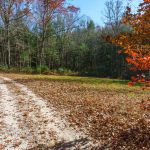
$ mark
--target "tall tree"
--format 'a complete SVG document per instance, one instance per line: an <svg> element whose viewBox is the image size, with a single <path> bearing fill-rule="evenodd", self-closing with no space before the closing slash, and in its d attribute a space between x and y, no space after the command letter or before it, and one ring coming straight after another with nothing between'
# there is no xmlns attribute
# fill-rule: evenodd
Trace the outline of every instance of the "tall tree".
<svg viewBox="0 0 150 150"><path fill-rule="evenodd" d="M113 35L117 35L120 31L121 25L121 20L123 16L124 12L123 1L121 0L107 0L105 3L105 12L104 16L106 21L105 22L106 27L111 28L113 32Z"/></svg>
<svg viewBox="0 0 150 150"><path fill-rule="evenodd" d="M7 51L7 64L9 68L11 64L11 54L10 37L10 26L13 21L23 17L28 14L29 14L29 7L31 0L1 0L0 5L0 19L4 28L5 39L6 43L4 43L8 46L6 47Z"/></svg>
<svg viewBox="0 0 150 150"><path fill-rule="evenodd" d="M150 19L149 21L150 15L150 1L148 0L143 0L143 1L139 6L137 13L133 14L131 12L131 8L128 7L127 10L126 14L123 20L123 22L131 26L132 28L132 32L128 33L124 33L116 37L113 41L115 43L122 47L123 47L124 51L128 56L126 60L129 63L132 65L132 69L135 70L145 71L150 69Z"/></svg>
<svg viewBox="0 0 150 150"><path fill-rule="evenodd" d="M40 67L43 64L45 64L45 42L48 37L47 33L48 29L48 25L56 18L57 14L62 13L68 13L70 11L75 12L79 9L73 6L68 6L66 2L66 0L37 0L36 11L35 15L36 21L36 23L38 23L40 35L39 33L39 47L38 47L40 54L39 52L40 62Z"/></svg>
<svg viewBox="0 0 150 150"><path fill-rule="evenodd" d="M113 39L112 41L123 48L123 52L126 53L127 57L126 59L129 64L131 65L131 69L140 73L141 74L142 74L149 71L150 69L150 24L150 19L149 21L150 15L150 1L148 0L143 0L143 1L139 6L137 13L133 14L131 12L131 8L127 7L127 8L126 14L123 20L123 22L131 26L132 28L132 32L122 34ZM137 81L144 82L146 86L150 86L150 82L145 80L146 79L148 79L144 77L146 76L140 75L139 74L137 78L132 77L132 82L131 82L128 84L133 85L137 82L134 81Z"/></svg>

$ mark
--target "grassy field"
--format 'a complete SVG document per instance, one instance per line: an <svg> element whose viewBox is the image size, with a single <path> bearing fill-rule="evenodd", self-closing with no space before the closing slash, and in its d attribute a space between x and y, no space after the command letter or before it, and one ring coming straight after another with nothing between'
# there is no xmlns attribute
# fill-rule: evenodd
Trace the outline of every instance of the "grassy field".
<svg viewBox="0 0 150 150"><path fill-rule="evenodd" d="M142 101L149 98L150 96L148 91L142 91L139 86L131 87L127 85L128 81L115 79L97 78L80 77L68 76L57 76L35 75L11 74L1 74L1 76L6 76L26 85L31 89L38 95L44 98L48 101L49 105L54 107L58 111L70 122L70 126L79 128L82 130L86 130L89 136L102 143L101 149L127 149L131 150L132 149L142 150L143 149L150 149L150 124L147 118L149 114L148 112L140 108Z"/></svg>

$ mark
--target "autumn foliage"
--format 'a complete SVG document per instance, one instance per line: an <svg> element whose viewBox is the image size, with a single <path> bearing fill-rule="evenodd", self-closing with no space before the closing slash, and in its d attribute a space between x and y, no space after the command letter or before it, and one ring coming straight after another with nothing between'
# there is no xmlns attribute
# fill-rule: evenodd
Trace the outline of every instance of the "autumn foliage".
<svg viewBox="0 0 150 150"><path fill-rule="evenodd" d="M127 10L124 18L123 19L123 23L131 27L131 31L127 33L123 33L112 40L113 42L123 48L123 50L122 52L127 54L126 60L131 66L131 70L136 71L140 71L141 73L149 70L150 68L150 20L149 22L150 14L150 1L148 0L144 0L139 6L139 7L136 14L132 14L131 9L130 7L127 7ZM138 78L139 78L139 81L141 81L141 77L140 77L137 77L136 81L137 83ZM134 84L135 80L133 81L132 79L132 84ZM120 53L121 53L121 51L117 52ZM131 85L131 83L128 84Z"/></svg>

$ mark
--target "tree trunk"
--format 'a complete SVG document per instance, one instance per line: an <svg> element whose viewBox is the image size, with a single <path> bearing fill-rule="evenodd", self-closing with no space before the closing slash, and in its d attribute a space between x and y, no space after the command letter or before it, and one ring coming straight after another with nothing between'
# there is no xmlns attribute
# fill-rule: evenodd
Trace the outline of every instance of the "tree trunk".
<svg viewBox="0 0 150 150"><path fill-rule="evenodd" d="M10 52L11 54L10 41L10 37L9 26L9 22L7 22L5 26L6 36L7 50L7 65L9 69L10 67L11 62L10 61L11 56Z"/></svg>

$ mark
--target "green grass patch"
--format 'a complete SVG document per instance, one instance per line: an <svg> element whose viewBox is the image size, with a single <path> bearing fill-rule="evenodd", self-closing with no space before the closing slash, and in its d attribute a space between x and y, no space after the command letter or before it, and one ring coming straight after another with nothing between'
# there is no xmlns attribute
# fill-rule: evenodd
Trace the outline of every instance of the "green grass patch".
<svg viewBox="0 0 150 150"><path fill-rule="evenodd" d="M30 75L27 77L37 80L47 80L49 82L53 81L67 83L75 83L85 85L85 88L93 88L93 87L98 89L105 90L120 92L124 92L122 93L129 91L127 92L132 92L139 91L143 93L147 93L147 91L142 91L140 84L137 83L135 86L129 86L128 84L129 80L114 79L108 78L103 78L87 77L73 76L69 76L51 75Z"/></svg>
<svg viewBox="0 0 150 150"><path fill-rule="evenodd" d="M138 90L137 89L141 91L140 87L137 83L137 86L133 86L133 87L128 86L128 80L113 79L107 78L100 78L88 77L72 76L68 76L54 75L50 75L34 74L28 75L30 74L11 74L10 72L10 77L13 76L16 80L21 79L23 79L29 82L34 79L35 81L38 80L46 80L47 82L51 82L51 81L55 82L66 83L75 83L85 85L85 89L87 86L88 88L92 87L100 89L99 88L106 90L108 89L112 91L114 90L118 90L123 92L123 90L129 91L136 90ZM8 76L9 78L9 75Z"/></svg>
<svg viewBox="0 0 150 150"><path fill-rule="evenodd" d="M125 85L129 82L126 80L112 79L106 78L102 78L86 77L70 76L56 76L52 75L48 76L42 75L36 75L37 78L46 79L59 81L70 82L86 83L89 84L103 84L101 83L106 84L117 84Z"/></svg>

